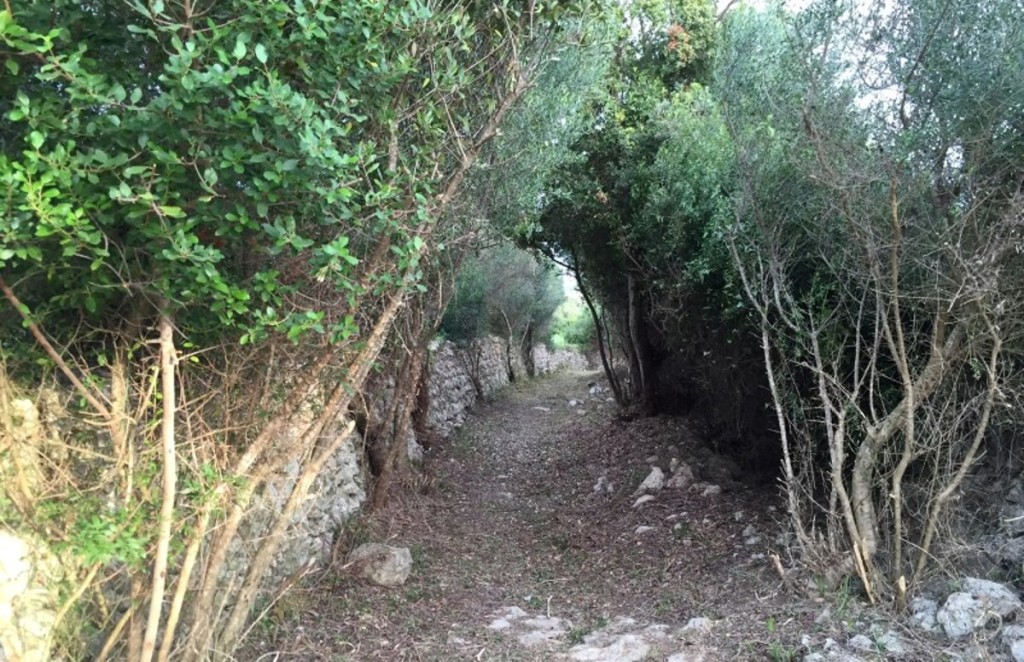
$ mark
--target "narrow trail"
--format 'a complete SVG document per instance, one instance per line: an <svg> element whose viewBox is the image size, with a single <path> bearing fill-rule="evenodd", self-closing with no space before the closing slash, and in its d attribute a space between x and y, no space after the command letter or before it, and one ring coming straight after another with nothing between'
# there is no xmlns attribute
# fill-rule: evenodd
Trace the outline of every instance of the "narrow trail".
<svg viewBox="0 0 1024 662"><path fill-rule="evenodd" d="M370 540L410 547L414 560L413 574L403 587L373 587L342 571L329 572L283 598L257 636L258 652L284 659L335 660L582 660L598 661L663 660L686 662L722 660L796 659L775 655L798 649L801 635L811 631L822 605L784 595L766 553L777 528L776 488L746 485L734 463L704 447L684 419L656 418L627 423L612 421L613 407L597 373L555 375L508 388L492 402L479 405L463 429L428 456L421 489L397 495L386 509L349 527L340 552ZM635 507L635 491L654 465L666 470L680 462L693 469L693 484L659 490L649 502Z"/></svg>

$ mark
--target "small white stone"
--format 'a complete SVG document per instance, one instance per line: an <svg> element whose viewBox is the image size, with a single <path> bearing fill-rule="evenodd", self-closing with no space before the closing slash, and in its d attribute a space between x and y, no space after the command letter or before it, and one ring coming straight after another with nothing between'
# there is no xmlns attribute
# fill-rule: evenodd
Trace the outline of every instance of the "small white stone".
<svg viewBox="0 0 1024 662"><path fill-rule="evenodd" d="M639 525L635 530L635 535L641 535L654 530L656 528L652 526L643 525Z"/></svg>
<svg viewBox="0 0 1024 662"><path fill-rule="evenodd" d="M655 500L655 496L648 494L640 497L635 501L632 507L635 509L640 507L645 504L651 502Z"/></svg>
<svg viewBox="0 0 1024 662"><path fill-rule="evenodd" d="M876 647L874 643L870 638L863 634L857 634L848 641L849 645L853 648L865 651L875 651Z"/></svg>
<svg viewBox="0 0 1024 662"><path fill-rule="evenodd" d="M690 619L684 627L683 631L700 631L705 632L710 630L714 623L711 619L704 617L696 617Z"/></svg>
<svg viewBox="0 0 1024 662"><path fill-rule="evenodd" d="M700 494L702 496L716 496L722 493L722 488L720 485L708 484L703 489Z"/></svg>
<svg viewBox="0 0 1024 662"><path fill-rule="evenodd" d="M665 481L665 476L661 469L657 467L653 467L648 475L635 491L633 495L639 495L645 492L655 492L659 491L664 487Z"/></svg>

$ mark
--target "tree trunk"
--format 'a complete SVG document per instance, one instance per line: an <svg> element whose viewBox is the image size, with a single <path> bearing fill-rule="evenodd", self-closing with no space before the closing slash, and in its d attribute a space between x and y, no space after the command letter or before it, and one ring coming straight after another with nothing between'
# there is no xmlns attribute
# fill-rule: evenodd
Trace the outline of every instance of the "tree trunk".
<svg viewBox="0 0 1024 662"><path fill-rule="evenodd" d="M425 449L429 449L433 444L432 434L429 427L429 418L431 403L430 380L430 368L429 351L424 349L425 353L422 363L417 385L415 406L412 413L412 419L413 429L419 442Z"/></svg>
<svg viewBox="0 0 1024 662"><path fill-rule="evenodd" d="M627 276L628 298L628 311L629 351L631 363L631 369L634 373L634 397L639 410L644 413L651 413L654 401L650 365L650 353L644 328L643 305L643 295L635 275L631 273Z"/></svg>
<svg viewBox="0 0 1024 662"><path fill-rule="evenodd" d="M602 330L603 326L600 315L583 282L578 268L574 268L574 274L577 282L577 286L594 322L599 353L604 371L616 402L620 406L624 404L624 395L621 387L608 356L608 350L605 343Z"/></svg>
<svg viewBox="0 0 1024 662"><path fill-rule="evenodd" d="M527 325L526 329L520 343L520 350L526 375L532 379L536 375L536 368L534 356L534 326L531 320Z"/></svg>
<svg viewBox="0 0 1024 662"><path fill-rule="evenodd" d="M506 327L505 347L504 348L507 375L509 383L514 383L516 379L514 368L512 353L513 339L514 334L513 327L507 314L503 309L499 309Z"/></svg>
<svg viewBox="0 0 1024 662"><path fill-rule="evenodd" d="M371 510L378 510L386 505L390 489L397 473L399 473L407 457L406 438L412 428L412 415L415 408L424 358L427 352L425 346L416 346L406 358L399 375L394 396L393 419L387 441L387 453L379 475L374 485L371 503Z"/></svg>

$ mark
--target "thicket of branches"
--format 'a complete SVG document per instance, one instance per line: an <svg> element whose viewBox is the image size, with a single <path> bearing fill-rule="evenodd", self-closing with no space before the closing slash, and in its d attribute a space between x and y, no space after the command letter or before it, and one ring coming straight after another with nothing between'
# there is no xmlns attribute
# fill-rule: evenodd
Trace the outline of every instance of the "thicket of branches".
<svg viewBox="0 0 1024 662"><path fill-rule="evenodd" d="M1001 444L995 420L1018 416L1023 307L1024 190L1024 75L1003 65L1005 53L1024 53L1024 27L1017 2L961 3L948 0L863 9L825 2L790 20L778 14L736 16L722 57L723 121L735 143L738 196L726 237L748 301L755 312L784 455L783 469L792 520L802 548L830 560L845 558L834 578L855 571L870 597L906 604L907 594L924 579L936 554L946 512L986 443ZM771 108L774 120L765 122L764 109Z"/></svg>

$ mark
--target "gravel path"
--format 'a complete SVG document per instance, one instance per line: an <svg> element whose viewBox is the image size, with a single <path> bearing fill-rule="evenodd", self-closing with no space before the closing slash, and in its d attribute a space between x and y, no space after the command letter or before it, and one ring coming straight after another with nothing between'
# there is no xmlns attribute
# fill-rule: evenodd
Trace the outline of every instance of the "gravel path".
<svg viewBox="0 0 1024 662"><path fill-rule="evenodd" d="M582 660L620 662L643 659L682 662L725 660L797 660L808 642L821 644L828 635L841 636L831 620L821 621L825 601L785 594L768 556L777 536L779 511L776 487L748 485L735 463L705 447L684 419L658 417L629 423L613 420L613 405L598 373L556 375L510 387L489 403L479 405L463 429L429 455L420 487L395 496L387 508L350 526L338 546L338 558L360 542L377 541L412 548L413 574L404 586L388 589L365 584L344 571L341 563L284 596L255 636L245 659L330 660ZM636 507L636 489L655 465L668 475L680 462L693 471L692 485L658 490L648 502Z"/></svg>

